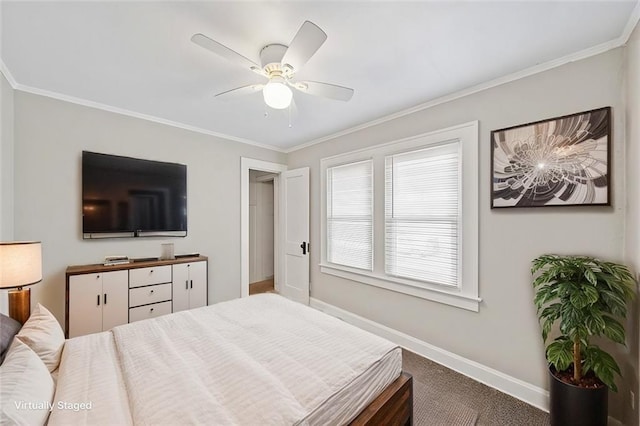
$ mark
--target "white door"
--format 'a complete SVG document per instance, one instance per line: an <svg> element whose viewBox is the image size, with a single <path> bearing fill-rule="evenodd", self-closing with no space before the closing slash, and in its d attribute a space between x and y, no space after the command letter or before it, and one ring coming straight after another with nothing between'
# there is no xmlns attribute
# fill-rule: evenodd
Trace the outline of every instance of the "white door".
<svg viewBox="0 0 640 426"><path fill-rule="evenodd" d="M189 309L189 279L188 264L173 264L172 299L172 306L173 312L177 312Z"/></svg>
<svg viewBox="0 0 640 426"><path fill-rule="evenodd" d="M308 253L309 243L309 167L282 172L280 181L281 189L281 199L282 207L281 211L283 242L283 267L280 290L284 296L305 304L309 304L309 257Z"/></svg>
<svg viewBox="0 0 640 426"><path fill-rule="evenodd" d="M103 284L102 288L103 296L102 330L107 331L116 326L128 323L129 287L129 279L127 270L114 271L103 273Z"/></svg>
<svg viewBox="0 0 640 426"><path fill-rule="evenodd" d="M189 274L189 308L191 309L206 306L207 304L207 263L204 261L188 264Z"/></svg>
<svg viewBox="0 0 640 426"><path fill-rule="evenodd" d="M69 278L69 338L80 336L93 333L102 332L102 274L98 273L90 274L74 275Z"/></svg>

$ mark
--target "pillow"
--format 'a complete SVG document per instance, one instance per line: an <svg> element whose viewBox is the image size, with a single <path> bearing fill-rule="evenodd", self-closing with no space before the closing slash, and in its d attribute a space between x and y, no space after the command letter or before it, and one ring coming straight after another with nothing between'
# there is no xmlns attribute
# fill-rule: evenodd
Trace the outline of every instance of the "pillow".
<svg viewBox="0 0 640 426"><path fill-rule="evenodd" d="M60 325L54 316L42 305L38 304L16 337L32 349L42 360L50 372L54 371L58 367L65 340L64 333Z"/></svg>
<svg viewBox="0 0 640 426"><path fill-rule="evenodd" d="M12 340L15 335L21 328L21 324L17 321L1 313L0 314L0 364L5 356L7 350L11 344Z"/></svg>
<svg viewBox="0 0 640 426"><path fill-rule="evenodd" d="M52 378L47 368L37 354L19 339L15 339L8 351L4 362L0 367L0 398L2 423L21 425L40 425L46 423L50 410L55 390Z"/></svg>

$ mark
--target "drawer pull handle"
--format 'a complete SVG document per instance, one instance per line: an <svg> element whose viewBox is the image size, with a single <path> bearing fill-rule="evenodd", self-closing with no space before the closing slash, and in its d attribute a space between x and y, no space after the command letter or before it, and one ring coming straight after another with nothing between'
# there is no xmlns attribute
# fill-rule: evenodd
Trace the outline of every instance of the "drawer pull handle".
<svg viewBox="0 0 640 426"><path fill-rule="evenodd" d="M187 280L184 282L186 283L186 287L185 287L188 291L189 287L189 281Z"/></svg>
<svg viewBox="0 0 640 426"><path fill-rule="evenodd" d="M150 290L150 293L153 294L154 292L154 290Z"/></svg>
<svg viewBox="0 0 640 426"><path fill-rule="evenodd" d="M108 304L107 303L107 295L105 292L104 297L104 305Z"/></svg>
<svg viewBox="0 0 640 426"><path fill-rule="evenodd" d="M154 310L154 308L150 308L150 312L153 312Z"/></svg>
<svg viewBox="0 0 640 426"><path fill-rule="evenodd" d="M190 287L192 290L193 286L193 282L194 281L190 280Z"/></svg>
<svg viewBox="0 0 640 426"><path fill-rule="evenodd" d="M97 298L97 306L101 305L100 304L100 296L98 293Z"/></svg>
<svg viewBox="0 0 640 426"><path fill-rule="evenodd" d="M98 275L97 274L96 279L99 279L100 277L100 275Z"/></svg>
<svg viewBox="0 0 640 426"><path fill-rule="evenodd" d="M150 269L150 273L153 273L155 271L151 270Z"/></svg>

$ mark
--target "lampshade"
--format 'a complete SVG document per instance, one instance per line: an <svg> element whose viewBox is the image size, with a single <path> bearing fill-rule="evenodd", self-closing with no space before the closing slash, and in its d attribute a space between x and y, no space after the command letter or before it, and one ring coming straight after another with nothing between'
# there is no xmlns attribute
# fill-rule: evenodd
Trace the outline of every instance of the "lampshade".
<svg viewBox="0 0 640 426"><path fill-rule="evenodd" d="M285 109L290 105L293 95L291 90L285 83L284 77L272 77L263 90L263 95L266 104L272 108L277 109Z"/></svg>
<svg viewBox="0 0 640 426"><path fill-rule="evenodd" d="M26 286L34 284L42 280L42 267L41 242L4 242L0 244L0 288L13 288Z"/></svg>

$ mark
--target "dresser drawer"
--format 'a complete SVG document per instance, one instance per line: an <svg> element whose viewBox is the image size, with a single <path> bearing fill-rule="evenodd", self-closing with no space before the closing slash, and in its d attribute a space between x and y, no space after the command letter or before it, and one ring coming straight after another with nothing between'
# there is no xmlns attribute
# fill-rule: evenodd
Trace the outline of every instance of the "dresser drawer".
<svg viewBox="0 0 640 426"><path fill-rule="evenodd" d="M170 301L172 293L172 286L171 282L166 284L161 284L143 287L134 288L129 290L129 307L134 307L165 301Z"/></svg>
<svg viewBox="0 0 640 426"><path fill-rule="evenodd" d="M166 265L164 266L160 266L144 268L132 269L129 272L129 287L132 288L149 285L164 283L170 283L172 280L172 274L171 265Z"/></svg>
<svg viewBox="0 0 640 426"><path fill-rule="evenodd" d="M141 320L153 318L171 313L172 305L171 301L166 301L168 302L164 302L151 305L137 307L129 309L129 323Z"/></svg>

